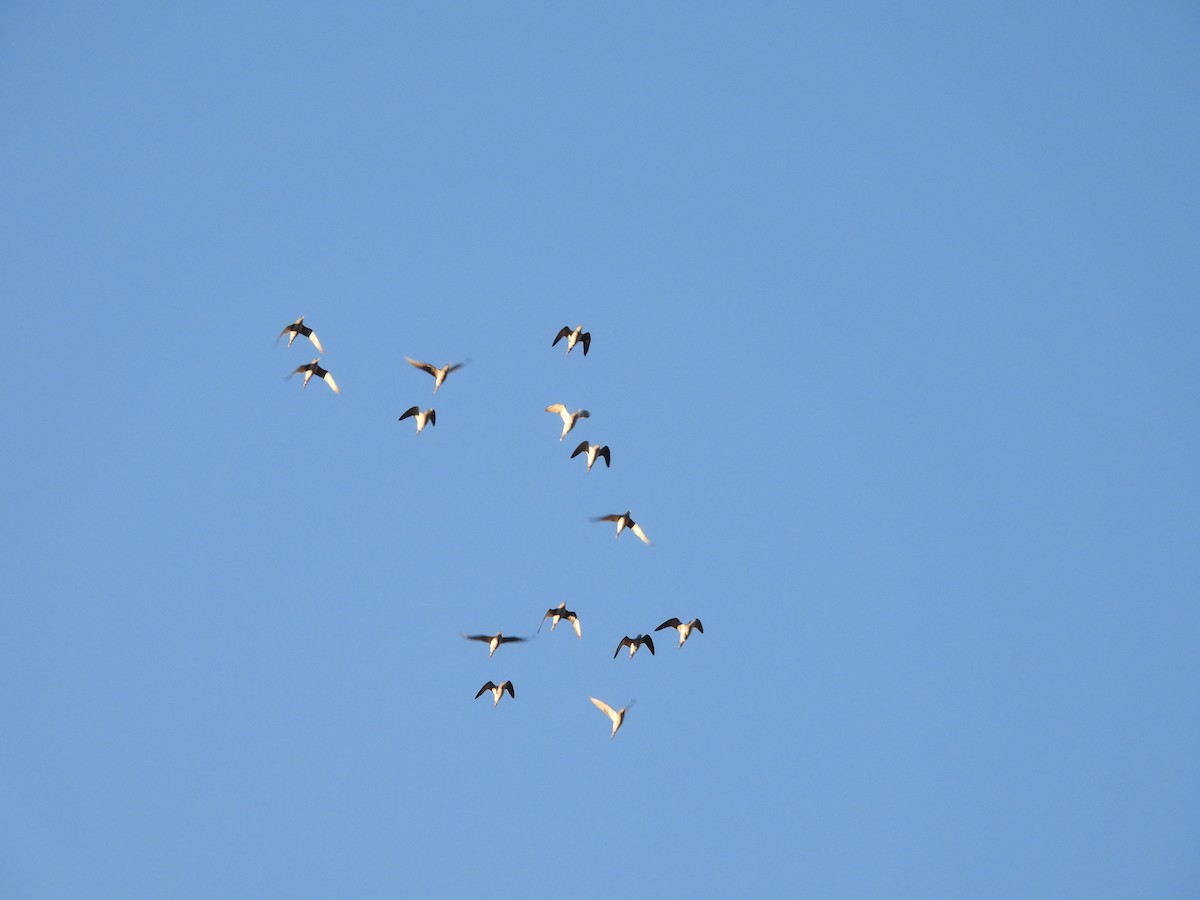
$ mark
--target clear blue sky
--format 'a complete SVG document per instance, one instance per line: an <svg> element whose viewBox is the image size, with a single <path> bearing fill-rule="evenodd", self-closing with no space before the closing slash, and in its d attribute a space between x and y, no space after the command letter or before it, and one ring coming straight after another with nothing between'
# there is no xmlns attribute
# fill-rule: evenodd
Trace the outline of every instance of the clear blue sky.
<svg viewBox="0 0 1200 900"><path fill-rule="evenodd" d="M1185 898L1200 893L1200 465L1200 9L1193 3L653 3L205 4L7 3L0 12L0 289L6 340L0 452L6 531L0 550L0 891L5 897L662 896ZM343 395L282 377L314 353L273 339L301 313L316 328ZM533 633L544 610L563 600L581 615L583 641L564 629L488 654L459 632ZM673 616L703 618L705 634L613 661L616 642ZM438 392L403 356L471 363ZM629 508L655 543L648 547L588 518ZM587 473L568 451L582 437L609 444L614 465ZM583 321L594 337L589 357L549 347L556 330ZM566 442L544 407L557 401L592 411ZM633 706L616 740L587 695ZM471 699L486 679L515 681L517 700ZM418 436L401 411L433 403L439 422Z"/></svg>

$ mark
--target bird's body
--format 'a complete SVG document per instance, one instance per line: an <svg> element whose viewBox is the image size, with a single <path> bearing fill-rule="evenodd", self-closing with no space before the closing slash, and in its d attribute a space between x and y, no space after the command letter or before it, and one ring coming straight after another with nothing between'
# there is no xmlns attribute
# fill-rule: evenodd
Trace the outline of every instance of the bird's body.
<svg viewBox="0 0 1200 900"><path fill-rule="evenodd" d="M577 410L573 413L568 411L566 407L560 403L556 403L546 408L545 412L558 414L564 423L563 430L559 440L562 441L575 425L579 419L590 417L589 411L581 409Z"/></svg>
<svg viewBox="0 0 1200 900"><path fill-rule="evenodd" d="M581 628L577 614L573 611L567 610L565 602L562 602L555 608L547 610L538 628L539 633L541 626L547 617L551 619L551 631L552 633L561 619L565 619L570 622L578 638L581 638Z"/></svg>
<svg viewBox="0 0 1200 900"><path fill-rule="evenodd" d="M320 366L316 357L310 363L299 366L291 373L286 377L290 378L297 374L303 373L303 381L302 388L306 388L311 378L315 376L325 381L335 393L340 394L340 390L329 371Z"/></svg>
<svg viewBox="0 0 1200 900"><path fill-rule="evenodd" d="M515 692L511 681L503 681L498 684L489 681L482 686L475 696L476 700L487 691L491 691L494 697L494 708L499 702L501 697L506 690L515 701Z"/></svg>
<svg viewBox="0 0 1200 900"><path fill-rule="evenodd" d="M629 528L642 542L648 545L651 543L640 526L631 518L630 511L627 510L624 514L614 514L598 517L594 517L592 521L608 521L616 523L616 537L618 537L625 528Z"/></svg>
<svg viewBox="0 0 1200 900"><path fill-rule="evenodd" d="M587 471L589 471L598 458L603 458L607 467L611 466L610 450L608 446L603 446L596 444L589 444L585 439L576 447L570 457L573 458L582 453L586 453Z"/></svg>
<svg viewBox="0 0 1200 900"><path fill-rule="evenodd" d="M289 349L297 336L307 337L318 351L320 353L324 353L323 348L318 338L313 329L303 324L304 317L302 316L290 325L286 326L280 334L277 340L285 334L289 335L288 345Z"/></svg>
<svg viewBox="0 0 1200 900"><path fill-rule="evenodd" d="M622 638L614 653L614 660L622 648L628 646L629 650L629 658L633 657L639 646L644 644L649 650L651 655L655 655L655 650L652 638L647 635L640 634L633 638L626 636Z"/></svg>
<svg viewBox="0 0 1200 900"><path fill-rule="evenodd" d="M436 426L436 410L431 408L421 412L418 406L412 406L399 417L398 421L403 421L405 418L414 417L416 422L416 433L420 433L426 425Z"/></svg>
<svg viewBox="0 0 1200 900"><path fill-rule="evenodd" d="M610 735L610 739L615 738L615 735L623 723L623 719L628 709L633 705L633 700L623 708L619 710L615 710L606 703L596 698L588 696L592 703L609 717L613 724L612 731Z"/></svg>
<svg viewBox="0 0 1200 900"><path fill-rule="evenodd" d="M435 378L434 393L438 391L449 374L463 367L464 363L458 363L448 364L439 368L427 363L415 360L405 357L406 361L411 365L428 373Z"/></svg>
<svg viewBox="0 0 1200 900"><path fill-rule="evenodd" d="M556 345L563 337L567 337L567 347L566 354L569 354L577 342L582 342L584 356L586 356L590 347L591 336L589 332L583 332L583 325L579 324L573 331L569 326L564 326L557 334L551 346Z"/></svg>
<svg viewBox="0 0 1200 900"><path fill-rule="evenodd" d="M693 618L690 622L684 623L677 618L673 617L664 622L655 629L656 632L667 628L674 628L678 630L680 637L678 646L681 648L692 632L694 630L700 633L704 632L703 626L701 622L698 618Z"/></svg>
<svg viewBox="0 0 1200 900"><path fill-rule="evenodd" d="M526 639L522 637L513 637L503 636L502 632L498 632L494 635L462 635L465 639L483 642L489 644L489 659L493 654L502 644L513 642L524 642Z"/></svg>

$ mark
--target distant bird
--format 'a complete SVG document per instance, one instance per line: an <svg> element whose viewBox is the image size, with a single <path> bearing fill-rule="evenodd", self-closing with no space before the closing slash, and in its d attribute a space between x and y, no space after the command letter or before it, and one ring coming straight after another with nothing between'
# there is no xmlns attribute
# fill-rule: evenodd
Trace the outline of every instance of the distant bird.
<svg viewBox="0 0 1200 900"><path fill-rule="evenodd" d="M616 536L618 537L624 528L629 528L638 538L648 545L651 543L639 525L631 518L630 511L627 510L625 514L612 514L600 517L593 517L593 521L607 521L616 523Z"/></svg>
<svg viewBox="0 0 1200 900"><path fill-rule="evenodd" d="M619 710L613 710L613 708L604 702L596 698L588 696L592 703L612 720L613 726L610 739L615 738L615 735L621 726L625 715L628 709L633 705L634 701L631 700L625 707Z"/></svg>
<svg viewBox="0 0 1200 900"><path fill-rule="evenodd" d="M286 326L280 334L277 340L285 334L289 335L288 347L290 348L293 342L297 336L307 337L315 347L319 353L324 353L323 348L318 338L313 329L303 324L304 317L302 316L290 325Z"/></svg>
<svg viewBox="0 0 1200 900"><path fill-rule="evenodd" d="M416 425L416 433L420 433L427 423L432 426L436 426L436 413L435 409L431 408L421 412L418 406L412 406L399 417L398 421L402 421L409 417L415 417Z"/></svg>
<svg viewBox="0 0 1200 900"><path fill-rule="evenodd" d="M667 628L674 628L678 630L680 637L678 646L682 647L684 643L688 638L692 630L703 633L704 631L701 621L697 618L693 618L689 623L683 623L677 618L672 617L664 622L654 630L657 632Z"/></svg>
<svg viewBox="0 0 1200 900"><path fill-rule="evenodd" d="M322 367L318 363L318 358L314 358L313 362L299 366L291 373L286 377L290 378L297 374L303 373L304 376L303 381L302 388L306 388L309 381L314 375L327 383L335 393L340 394L340 390L329 371Z"/></svg>
<svg viewBox="0 0 1200 900"><path fill-rule="evenodd" d="M589 332L582 332L583 326L581 323L572 331L569 326L565 326L558 332L551 346L555 346L563 337L567 337L567 348L566 353L569 354L576 344L581 341L583 345L583 352L586 357L590 346L591 336Z"/></svg>
<svg viewBox="0 0 1200 900"><path fill-rule="evenodd" d="M611 467L610 451L607 445L603 446L594 444L590 444L584 439L575 449L571 455L572 459L580 454L586 452L587 468L589 472L597 458L603 458L607 467Z"/></svg>
<svg viewBox="0 0 1200 900"><path fill-rule="evenodd" d="M571 414L564 405L559 403L546 407L545 411L549 413L555 413L560 416L564 424L563 430L559 440L562 441L575 425L578 419L590 417L589 411L580 409Z"/></svg>
<svg viewBox="0 0 1200 900"><path fill-rule="evenodd" d="M493 707L497 706L505 690L515 701L515 693L513 685L510 681L503 681L498 684L489 681L483 685L475 696L476 700L487 691L492 691L494 698L494 702Z"/></svg>
<svg viewBox="0 0 1200 900"><path fill-rule="evenodd" d="M406 361L413 366L426 372L435 378L434 393L436 393L449 374L463 367L464 363L447 364L440 368L434 366L430 364L405 357Z"/></svg>
<svg viewBox="0 0 1200 900"><path fill-rule="evenodd" d="M465 639L479 641L489 644L489 659L501 644L513 642L524 642L526 639L522 637L507 637L502 635L502 632L498 632L494 635L462 635Z"/></svg>
<svg viewBox="0 0 1200 900"><path fill-rule="evenodd" d="M552 633L561 619L565 619L570 622L578 638L581 638L581 627L577 615L574 611L567 610L565 602L562 602L555 608L547 610L538 628L538 633L546 618L551 618L551 631Z"/></svg>
<svg viewBox="0 0 1200 900"><path fill-rule="evenodd" d="M638 634L634 639L627 636L622 638L614 653L614 660L617 656L621 648L627 646L629 647L629 657L632 658L640 645L646 645L653 656L655 652L653 641L650 636Z"/></svg>

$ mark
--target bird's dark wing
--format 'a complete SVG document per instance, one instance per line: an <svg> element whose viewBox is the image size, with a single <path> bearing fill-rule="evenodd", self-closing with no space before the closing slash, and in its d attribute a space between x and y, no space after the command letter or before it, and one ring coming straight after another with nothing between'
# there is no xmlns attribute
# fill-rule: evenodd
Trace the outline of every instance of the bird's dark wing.
<svg viewBox="0 0 1200 900"><path fill-rule="evenodd" d="M589 332L584 332L580 335L580 339L583 345L583 352L586 357L590 346L590 341L591 337Z"/></svg>
<svg viewBox="0 0 1200 900"><path fill-rule="evenodd" d="M503 688L508 692L511 697L515 700L515 690L511 681L503 682Z"/></svg>
<svg viewBox="0 0 1200 900"><path fill-rule="evenodd" d="M614 659L618 655L620 650L624 647L632 643L631 639L627 636L620 641L614 653Z"/></svg>
<svg viewBox="0 0 1200 900"><path fill-rule="evenodd" d="M592 517L592 520L597 522L602 521L617 522L622 518L622 514L611 514L606 516L596 517Z"/></svg>
<svg viewBox="0 0 1200 900"><path fill-rule="evenodd" d="M482 687L480 689L473 699L477 699L481 696L486 692L495 689L496 686L493 682L489 681Z"/></svg>
<svg viewBox="0 0 1200 900"><path fill-rule="evenodd" d="M436 426L436 410L431 408L428 412L428 421L431 426Z"/></svg>
<svg viewBox="0 0 1200 900"><path fill-rule="evenodd" d="M648 648L653 656L655 654L655 650L653 641L650 636L643 636L642 641Z"/></svg>
<svg viewBox="0 0 1200 900"><path fill-rule="evenodd" d="M681 623L678 618L672 617L664 622L655 629L656 632L667 628L677 628Z"/></svg>
<svg viewBox="0 0 1200 900"><path fill-rule="evenodd" d="M430 364L405 357L406 361L411 365L428 373L436 377L437 370Z"/></svg>
<svg viewBox="0 0 1200 900"><path fill-rule="evenodd" d="M581 453L586 452L589 446L587 440L584 440L575 448L571 455L572 459Z"/></svg>
<svg viewBox="0 0 1200 900"><path fill-rule="evenodd" d="M446 370L447 374L451 373L460 369L466 364L462 363L457 363L448 366Z"/></svg>
<svg viewBox="0 0 1200 900"><path fill-rule="evenodd" d="M692 620L692 627L701 633L704 633L704 630L701 621L697 618Z"/></svg>
<svg viewBox="0 0 1200 900"><path fill-rule="evenodd" d="M493 636L487 635L473 635L461 634L466 639L484 642L490 644Z"/></svg>
<svg viewBox="0 0 1200 900"><path fill-rule="evenodd" d="M419 413L419 409L417 406L413 406L408 409L399 417L398 421L401 421L409 417L417 415Z"/></svg>
<svg viewBox="0 0 1200 900"><path fill-rule="evenodd" d="M611 467L610 451L608 445L601 447L597 453L597 456L603 458L607 467Z"/></svg>
<svg viewBox="0 0 1200 900"><path fill-rule="evenodd" d="M500 638L500 643L502 644L512 642L524 642L528 639L521 637L513 637L505 636Z"/></svg>
<svg viewBox="0 0 1200 900"><path fill-rule="evenodd" d="M558 341L567 336L572 332L569 326L564 326L558 333L552 343L552 346L556 345Z"/></svg>

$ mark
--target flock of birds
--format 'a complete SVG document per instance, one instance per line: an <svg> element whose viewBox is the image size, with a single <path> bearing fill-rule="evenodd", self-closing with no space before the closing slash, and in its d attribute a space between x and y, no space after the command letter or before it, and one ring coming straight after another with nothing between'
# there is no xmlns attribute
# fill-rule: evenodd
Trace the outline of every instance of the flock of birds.
<svg viewBox="0 0 1200 900"><path fill-rule="evenodd" d="M536 634L549 618L551 633L562 620L570 624L578 639L582 640L582 629L577 612L567 609L565 601L544 612ZM303 375L302 388L306 388L313 377L323 380L337 395L341 392L330 372L319 364L319 355L310 362L299 366L287 376ZM579 344L585 357L590 349L591 335L580 325L573 329L565 325L552 340L552 347L566 338L566 356ZM627 510L623 513L594 517L592 521L615 522L617 538L627 529L648 546L652 542ZM586 409L569 410L562 402L546 407L545 411L559 416L563 424L560 441L564 440L580 421L591 417ZM434 377L434 394L438 392L450 374L462 368L466 363L449 363L441 367L406 357L408 364ZM588 473L599 459L603 459L606 467L611 467L611 453L608 445L592 444L585 439L575 447L570 458L585 454ZM308 339L320 355L325 353L317 335L302 316L280 332L279 339L287 334L289 349L299 336ZM685 622L673 616L661 623L653 632L674 629L679 633L678 647L682 647L693 631L704 633L703 625L698 617ZM654 640L648 633L622 637L613 654L614 660L625 647L631 660L640 647L645 646L653 656L655 652ZM528 638L497 634L462 634L465 639L487 643L489 660L503 644L527 642ZM433 407L423 411L415 405L401 413L398 421L414 418L417 435L428 425L436 427L436 411ZM497 707L504 692L516 700L515 687L509 679L496 683L489 679L475 694L476 700L489 691L493 697L493 707ZM612 721L611 739L615 737L633 700L618 710L594 696L588 699Z"/></svg>

